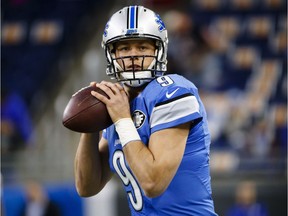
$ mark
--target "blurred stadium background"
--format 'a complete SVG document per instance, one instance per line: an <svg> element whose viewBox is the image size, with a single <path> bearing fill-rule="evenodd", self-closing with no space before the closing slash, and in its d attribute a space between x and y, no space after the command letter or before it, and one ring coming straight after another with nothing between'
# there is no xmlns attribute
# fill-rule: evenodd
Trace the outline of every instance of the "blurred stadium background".
<svg viewBox="0 0 288 216"><path fill-rule="evenodd" d="M236 189L241 182L248 180L256 184L257 200L266 206L271 216L287 216L287 16L287 0L154 0L132 1L109 0L103 1L91 0L4 0L1 3L1 128L1 194L2 213L6 216L17 216L27 199L24 185L31 180L39 182L52 200L59 204L62 214L68 216L87 216L94 215L107 216L128 215L126 200L119 182L115 177L98 196L90 198L79 198L74 188L73 167L74 157L80 134L71 132L62 126L62 113L71 95L77 90L93 81L107 80L105 72L106 61L100 45L103 30L107 20L114 12L124 6L132 4L143 5L158 12L163 19L169 32L169 72L182 74L193 81L198 87L207 110L212 137L211 154L211 167L213 194L216 210L219 215L225 215L235 201ZM19 131L11 137L11 128Z"/></svg>

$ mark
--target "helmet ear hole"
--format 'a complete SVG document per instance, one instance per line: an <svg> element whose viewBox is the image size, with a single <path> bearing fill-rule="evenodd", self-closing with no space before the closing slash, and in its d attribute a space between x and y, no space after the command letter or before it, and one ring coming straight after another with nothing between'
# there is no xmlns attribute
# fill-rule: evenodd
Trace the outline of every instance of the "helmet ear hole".
<svg viewBox="0 0 288 216"><path fill-rule="evenodd" d="M109 49L111 50L111 53L115 54L116 51L114 43L109 45Z"/></svg>

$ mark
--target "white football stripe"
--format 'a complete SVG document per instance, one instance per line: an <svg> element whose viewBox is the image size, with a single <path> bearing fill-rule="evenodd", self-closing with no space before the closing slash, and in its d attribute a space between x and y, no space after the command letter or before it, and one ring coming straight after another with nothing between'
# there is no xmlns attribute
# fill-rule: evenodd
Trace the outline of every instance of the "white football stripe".
<svg viewBox="0 0 288 216"><path fill-rule="evenodd" d="M199 112L199 104L195 96L191 95L191 96L184 97L166 104L161 105L156 107L152 110L152 114L150 120L150 127L152 128L157 125L170 122L175 120L192 114L196 112L200 113Z"/></svg>

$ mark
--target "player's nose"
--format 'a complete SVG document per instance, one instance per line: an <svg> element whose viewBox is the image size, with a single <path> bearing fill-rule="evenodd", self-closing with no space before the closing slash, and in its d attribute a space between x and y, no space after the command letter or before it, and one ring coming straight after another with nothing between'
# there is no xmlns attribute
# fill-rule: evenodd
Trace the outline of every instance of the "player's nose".
<svg viewBox="0 0 288 216"><path fill-rule="evenodd" d="M136 56L140 54L139 49L136 47L132 47L130 50L130 56Z"/></svg>

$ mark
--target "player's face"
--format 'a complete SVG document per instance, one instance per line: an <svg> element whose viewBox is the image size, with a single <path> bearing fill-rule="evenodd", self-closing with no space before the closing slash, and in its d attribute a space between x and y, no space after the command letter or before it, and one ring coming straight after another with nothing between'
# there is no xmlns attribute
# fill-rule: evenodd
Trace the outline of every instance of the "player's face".
<svg viewBox="0 0 288 216"><path fill-rule="evenodd" d="M151 40L127 40L129 41L125 41L117 42L115 45L115 52L116 58L123 57L131 57L129 58L118 59L118 64L125 70L140 70L147 69L151 63L153 61L154 57L147 57L147 55L150 56L154 56L155 54L155 43ZM146 56L145 58L142 56Z"/></svg>

